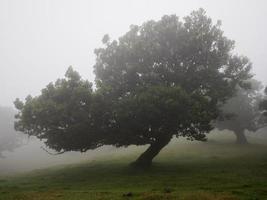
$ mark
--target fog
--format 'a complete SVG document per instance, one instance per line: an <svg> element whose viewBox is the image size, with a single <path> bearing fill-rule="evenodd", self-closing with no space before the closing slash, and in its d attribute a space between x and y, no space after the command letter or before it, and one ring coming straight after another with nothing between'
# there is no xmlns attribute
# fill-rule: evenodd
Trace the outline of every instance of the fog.
<svg viewBox="0 0 267 200"><path fill-rule="evenodd" d="M104 34L108 33L112 39L116 39L127 31L131 24L141 24L145 21L152 19L156 20L167 14L175 14L181 17L188 15L191 11L202 7L213 20L222 20L222 29L228 37L236 41L236 51L249 57L253 63L253 71L258 79L266 84L267 51L265 49L267 45L267 36L266 22L267 4L265 0L237 0L233 1L227 0L223 1L203 0L185 0L181 1L171 0L160 1L144 0L125 1L121 0L110 1L98 0L87 1L83 0L72 1L68 0L51 1L33 0L20 1L16 0L0 0L0 45L0 82L1 88L0 105L7 106L13 106L13 102L16 97L24 99L29 94L36 95L46 84L63 76L68 66L72 65L84 78L94 81L93 67L95 60L94 49L101 46L101 40Z"/></svg>
<svg viewBox="0 0 267 200"><path fill-rule="evenodd" d="M93 162L97 159L98 160L111 154L117 151L114 147L107 146L107 147L100 148L96 150L85 153L74 152L70 152L60 155L50 155L40 147L44 147L44 145L41 141L31 138L24 141L24 145L21 146L12 151L7 151L2 154L6 157L4 158L0 158L0 175L8 175L16 173L21 173L31 171L31 170L42 169L49 167L53 167L58 166L65 164L70 164L88 162Z"/></svg>
<svg viewBox="0 0 267 200"><path fill-rule="evenodd" d="M181 17L188 15L191 11L202 7L213 20L222 20L222 29L227 37L236 41L236 52L246 56L252 61L255 78L267 85L267 36L266 20L267 14L267 2L263 0L237 0L233 1L227 0L216 1L212 0L161 0L157 1L147 0L116 0L112 1L96 0L59 0L55 1L33 0L0 0L0 84L1 88L0 105L4 106L13 107L13 102L17 97L23 99L29 94L34 96L39 94L41 89L49 83L63 76L68 66L72 66L86 79L94 82L93 66L95 62L94 49L100 47L103 35L107 33L112 39L116 39L127 31L131 24L140 24L151 19L160 19L163 15L174 14ZM96 159L110 156L116 153L125 153L124 149L107 146L85 153L71 152L56 156L50 155L41 148L45 144L37 139L24 137L20 146L8 151L3 152L4 158L0 158L0 175L27 171L52 166L88 161L92 162Z"/></svg>

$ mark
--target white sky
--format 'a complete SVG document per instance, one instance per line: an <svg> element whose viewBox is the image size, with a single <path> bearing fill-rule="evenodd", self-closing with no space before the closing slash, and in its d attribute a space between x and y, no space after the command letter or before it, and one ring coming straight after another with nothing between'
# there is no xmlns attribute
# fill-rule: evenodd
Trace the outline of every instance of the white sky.
<svg viewBox="0 0 267 200"><path fill-rule="evenodd" d="M14 0L0 0L0 105L11 106L16 97L23 99L29 94L35 95L50 82L63 76L68 66L72 65L84 78L94 81L92 67L95 61L94 50L100 46L103 35L108 33L113 40L125 33L131 24L140 24L149 19L160 19L163 14L174 14L183 17L192 11L201 7L205 9L210 17L215 21L221 19L223 24L222 28L227 36L236 41L236 52L248 56L253 63L256 78L267 84L267 31L267 0L261 0L112 0Z"/></svg>

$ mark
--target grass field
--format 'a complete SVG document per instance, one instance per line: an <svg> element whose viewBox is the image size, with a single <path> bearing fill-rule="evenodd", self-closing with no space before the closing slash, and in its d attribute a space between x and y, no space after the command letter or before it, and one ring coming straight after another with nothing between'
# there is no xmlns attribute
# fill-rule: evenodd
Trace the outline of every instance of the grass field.
<svg viewBox="0 0 267 200"><path fill-rule="evenodd" d="M107 200L128 199L158 200L165 199L170 200L174 199L181 200L235 200L239 199L250 200L260 200L267 199L267 145L261 144L253 144L246 146L239 146L227 141L219 142L212 141L204 143L194 142L182 142L172 141L172 143L166 147L154 161L153 166L149 169L142 170L132 169L128 164L132 161L143 151L145 147L131 147L127 149L121 149L110 156L102 156L101 158L83 163L54 167L22 174L9 176L4 176L0 177L0 200L59 200L63 199L70 200Z"/></svg>

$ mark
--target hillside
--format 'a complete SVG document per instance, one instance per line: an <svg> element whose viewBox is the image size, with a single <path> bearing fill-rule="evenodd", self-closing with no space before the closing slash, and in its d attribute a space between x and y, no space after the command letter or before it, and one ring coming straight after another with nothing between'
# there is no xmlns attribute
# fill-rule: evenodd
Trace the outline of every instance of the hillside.
<svg viewBox="0 0 267 200"><path fill-rule="evenodd" d="M220 200L225 199L229 200L244 199L248 200L267 199L267 145L261 144L253 144L246 146L240 146L229 143L228 141L218 142L212 140L206 143L192 142L180 142L174 141L166 148L165 148L155 160L154 164L150 169L142 170L138 170L131 168L128 164L138 156L145 148L130 147L127 149L119 149L111 154L103 155L96 159L81 163L48 168L27 173L11 176L4 176L0 177L0 200L59 200L63 199L72 200L76 199L79 200L87 199L91 200L130 199L158 200L162 199L195 200Z"/></svg>

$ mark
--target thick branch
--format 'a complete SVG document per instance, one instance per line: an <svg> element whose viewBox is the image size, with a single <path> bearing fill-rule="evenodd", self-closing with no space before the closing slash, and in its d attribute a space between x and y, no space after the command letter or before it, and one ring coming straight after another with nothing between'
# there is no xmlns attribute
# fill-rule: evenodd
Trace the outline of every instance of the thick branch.
<svg viewBox="0 0 267 200"><path fill-rule="evenodd" d="M151 165L152 163L153 158L169 143L172 137L170 136L166 136L164 137L158 138L156 141L151 144L145 152L140 155L136 161L132 163L132 166L139 167L147 167Z"/></svg>

